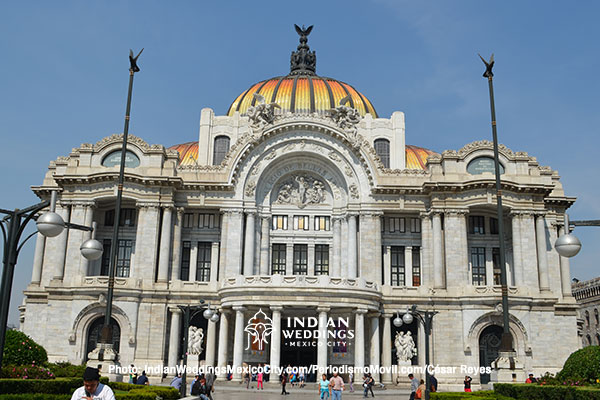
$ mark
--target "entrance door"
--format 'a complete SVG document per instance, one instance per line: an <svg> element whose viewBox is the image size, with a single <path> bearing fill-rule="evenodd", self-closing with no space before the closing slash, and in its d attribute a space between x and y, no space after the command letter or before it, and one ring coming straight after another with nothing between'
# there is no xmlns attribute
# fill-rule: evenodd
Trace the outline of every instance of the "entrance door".
<svg viewBox="0 0 600 400"><path fill-rule="evenodd" d="M480 367L490 367L492 363L498 356L498 352L500 347L503 328L496 325L492 325L485 328L480 335L479 344L479 351ZM490 374L481 374L480 376L482 385L490 382Z"/></svg>
<svg viewBox="0 0 600 400"><path fill-rule="evenodd" d="M100 340L102 328L104 324L104 317L100 317L93 322L88 330L88 334L86 346L86 352L84 356L84 361L88 361L88 355L91 351L95 349L97 344ZM114 318L111 318L112 332L112 342L114 350L118 353L120 345L120 328L118 324Z"/></svg>

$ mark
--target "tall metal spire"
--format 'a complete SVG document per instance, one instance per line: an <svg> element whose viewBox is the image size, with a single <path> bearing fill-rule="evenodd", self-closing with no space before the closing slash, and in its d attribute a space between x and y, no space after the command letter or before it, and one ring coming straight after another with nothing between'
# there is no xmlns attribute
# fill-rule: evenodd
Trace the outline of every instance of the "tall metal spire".
<svg viewBox="0 0 600 400"><path fill-rule="evenodd" d="M297 48L297 50L292 52L290 63L290 75L316 75L316 56L315 51L311 51L307 44L308 36L312 30L313 24L306 29L303 24L302 28L295 24L296 31L300 37L300 43Z"/></svg>

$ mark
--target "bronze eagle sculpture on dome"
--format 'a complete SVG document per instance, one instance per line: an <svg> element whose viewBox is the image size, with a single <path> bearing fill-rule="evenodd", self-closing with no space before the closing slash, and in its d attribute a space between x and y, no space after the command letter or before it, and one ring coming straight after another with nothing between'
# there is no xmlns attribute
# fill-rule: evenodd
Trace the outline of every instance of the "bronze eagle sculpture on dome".
<svg viewBox="0 0 600 400"><path fill-rule="evenodd" d="M307 28L304 27L304 24L301 29L297 24L294 24L296 31L300 36L306 38L311 32L313 28L313 25L312 25Z"/></svg>

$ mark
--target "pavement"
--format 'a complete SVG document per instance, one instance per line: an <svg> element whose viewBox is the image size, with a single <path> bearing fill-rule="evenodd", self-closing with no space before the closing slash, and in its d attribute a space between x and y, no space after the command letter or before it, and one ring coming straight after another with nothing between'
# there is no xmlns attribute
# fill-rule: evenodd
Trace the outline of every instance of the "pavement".
<svg viewBox="0 0 600 400"><path fill-rule="evenodd" d="M212 396L214 400L237 400L241 399L250 400L272 400L284 398L288 400L311 399L319 399L319 394L316 383L310 383L304 388L292 387L288 384L285 389L291 394L285 396L281 395L281 386L278 384L266 384L264 390L257 390L255 381L253 387L255 388L247 389L241 384L228 382L215 386L215 391ZM377 398L393 398L400 399L404 398L408 399L411 391L394 388L386 389L374 388L374 393ZM354 392L350 393L348 385L342 395L342 399L363 399L363 394L361 384L356 384ZM193 399L197 400L199 396L189 396L184 399Z"/></svg>

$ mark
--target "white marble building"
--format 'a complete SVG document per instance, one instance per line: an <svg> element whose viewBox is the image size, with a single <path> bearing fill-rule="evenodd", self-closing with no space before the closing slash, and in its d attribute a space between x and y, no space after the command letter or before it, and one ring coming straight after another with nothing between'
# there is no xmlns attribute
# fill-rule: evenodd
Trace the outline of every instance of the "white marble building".
<svg viewBox="0 0 600 400"><path fill-rule="evenodd" d="M419 350L411 363L424 365L424 333L417 323L398 329L391 324L396 312L412 305L437 310L430 344L433 364L486 366L495 358L501 324L497 226L491 142L479 141L440 154L405 143L404 113L395 111L390 118L380 118L368 99L348 84L315 75L315 56L303 40L292 56L292 73L256 83L234 100L226 116L216 116L211 109L202 109L198 140L178 146L149 145L142 139L130 136L114 298L115 341L122 365L177 364L181 355L182 317L177 305L196 304L203 298L221 311L218 324L198 317L191 322L205 330L202 361L211 366L269 363L273 365L395 365L395 332L411 330ZM114 201L121 135L112 135L92 144L83 144L51 163L42 184L32 189L41 198L49 198L52 189L60 191L57 209L68 222L98 226L94 236L105 244L105 258L89 263L79 255L79 246L89 233L70 231L53 238L38 237L32 277L21 312L21 329L47 348L50 359L83 363L95 342L104 311L110 241L114 222ZM569 262L554 251L553 244L562 229L563 213L575 200L565 194L557 172L536 162L534 157L501 146L511 329L518 358L528 373L557 372L571 352L578 348L576 303L571 294ZM290 317L317 317L322 332L329 318L347 318L355 336L344 345L293 347L281 333ZM260 308L272 319L270 342L261 350L249 347L244 327ZM461 383L464 373L437 376L445 383ZM394 377L386 372L376 379L391 383Z"/></svg>

